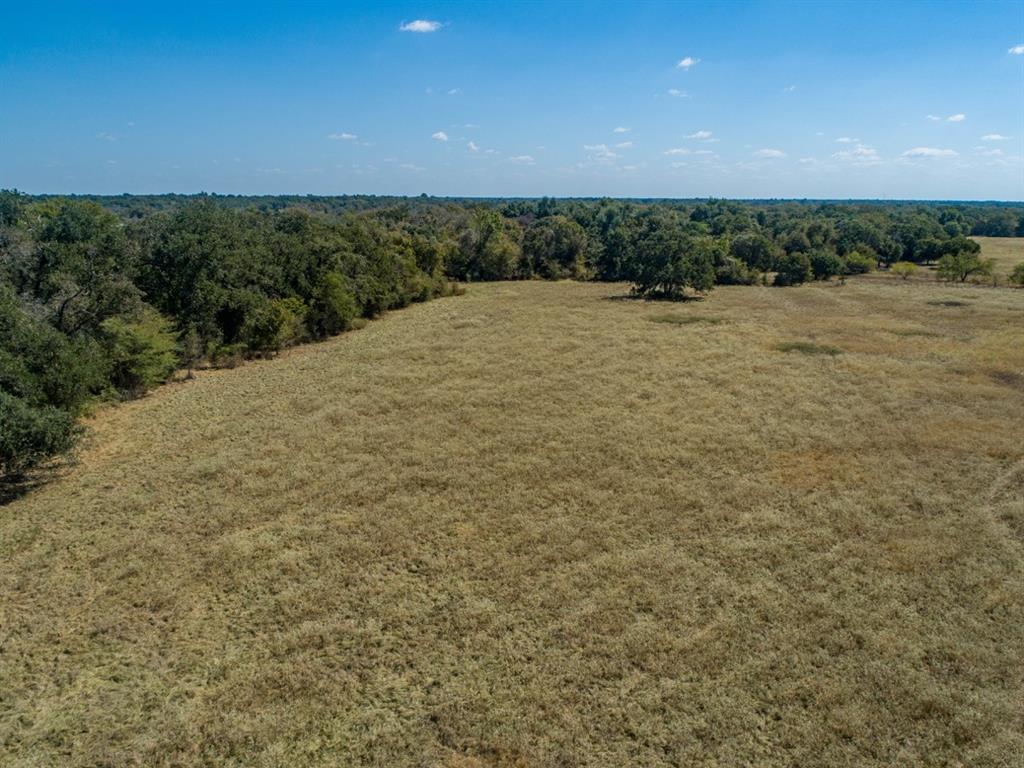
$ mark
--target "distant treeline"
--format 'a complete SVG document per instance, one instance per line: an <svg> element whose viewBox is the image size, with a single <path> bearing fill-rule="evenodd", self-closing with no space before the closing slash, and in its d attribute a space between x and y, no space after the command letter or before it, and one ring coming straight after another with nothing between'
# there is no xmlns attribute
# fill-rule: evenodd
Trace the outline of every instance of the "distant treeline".
<svg viewBox="0 0 1024 768"><path fill-rule="evenodd" d="M15 477L75 444L77 416L98 400L137 397L178 370L202 364L229 365L245 357L272 355L283 347L340 333L382 312L452 292L457 282L531 278L630 281L638 293L674 297L728 283L789 285L890 266L938 262L941 276L962 280L987 269L969 235L1024 236L1024 206L1001 204L838 203L515 199L475 201L431 198L175 196L33 197L0 190L0 476Z"/></svg>

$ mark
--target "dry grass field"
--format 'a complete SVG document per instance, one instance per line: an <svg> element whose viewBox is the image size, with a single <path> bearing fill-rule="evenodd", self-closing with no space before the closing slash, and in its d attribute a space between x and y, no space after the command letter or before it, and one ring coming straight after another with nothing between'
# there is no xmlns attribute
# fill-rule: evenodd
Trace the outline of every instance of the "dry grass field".
<svg viewBox="0 0 1024 768"><path fill-rule="evenodd" d="M995 271L997 275L1004 277L1008 275L1016 265L1024 263L1024 238L978 237L971 238L982 246L982 257L995 259L996 264Z"/></svg>
<svg viewBox="0 0 1024 768"><path fill-rule="evenodd" d="M7 766L740 766L1021 766L1024 739L1024 290L855 280L789 289L719 287L706 300L675 304L622 300L626 286L542 282L472 285L467 294L395 312L358 332L229 371L214 371L97 415L80 462L50 484L0 509L0 764Z"/></svg>

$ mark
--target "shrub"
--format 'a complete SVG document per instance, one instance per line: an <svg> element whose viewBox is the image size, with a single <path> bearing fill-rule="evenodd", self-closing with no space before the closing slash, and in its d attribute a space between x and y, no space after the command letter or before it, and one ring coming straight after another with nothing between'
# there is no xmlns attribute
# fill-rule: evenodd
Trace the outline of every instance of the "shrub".
<svg viewBox="0 0 1024 768"><path fill-rule="evenodd" d="M872 256L863 254L858 251L854 251L844 256L844 271L846 275L864 274L872 272L875 268L878 260Z"/></svg>
<svg viewBox="0 0 1024 768"><path fill-rule="evenodd" d="M753 285L759 282L762 274L755 269L749 268L740 259L730 256L723 259L721 263L715 268L715 283L723 285Z"/></svg>
<svg viewBox="0 0 1024 768"><path fill-rule="evenodd" d="M820 249L817 249L810 254L810 263L813 276L815 280L827 280L842 273L844 269L844 264L841 258L832 251Z"/></svg>
<svg viewBox="0 0 1024 768"><path fill-rule="evenodd" d="M18 477L52 457L72 449L82 431L68 412L51 406L31 406L27 402L8 393L0 391L0 478Z"/></svg>
<svg viewBox="0 0 1024 768"><path fill-rule="evenodd" d="M167 380L178 364L177 343L170 321L154 310L146 309L137 320L131 321L121 318L109 318L101 324L104 348L110 365L109 375L111 384L121 396L135 397Z"/></svg>
<svg viewBox="0 0 1024 768"><path fill-rule="evenodd" d="M777 286L787 286L800 284L810 279L813 275L809 257L803 253L791 253L778 258L777 269L773 284Z"/></svg>
<svg viewBox="0 0 1024 768"><path fill-rule="evenodd" d="M309 310L307 322L313 337L321 338L339 333L349 329L354 319L360 315L359 308L354 295L343 276L334 272L325 274L321 283L316 292Z"/></svg>
<svg viewBox="0 0 1024 768"><path fill-rule="evenodd" d="M1009 276L1010 282L1020 287L1024 287L1024 263L1016 265Z"/></svg>
<svg viewBox="0 0 1024 768"><path fill-rule="evenodd" d="M912 262L905 261L901 261L893 264L890 269L893 274L899 276L901 279L906 280L917 273L919 269L918 265Z"/></svg>
<svg viewBox="0 0 1024 768"><path fill-rule="evenodd" d="M940 280L964 282L971 276L987 276L992 274L994 267L994 262L990 259L982 260L977 253L966 250L945 254L939 259L937 273Z"/></svg>

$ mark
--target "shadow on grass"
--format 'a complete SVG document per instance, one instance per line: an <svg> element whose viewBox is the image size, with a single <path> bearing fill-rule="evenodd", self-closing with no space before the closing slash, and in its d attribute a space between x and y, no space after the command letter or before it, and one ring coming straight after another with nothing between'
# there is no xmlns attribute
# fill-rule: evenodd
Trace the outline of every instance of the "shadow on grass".
<svg viewBox="0 0 1024 768"><path fill-rule="evenodd" d="M626 294L619 294L604 296L602 299L612 301L624 301L653 302L675 304L685 304L703 301L706 297L703 295L687 295L677 296L655 295L644 295L630 293Z"/></svg>
<svg viewBox="0 0 1024 768"><path fill-rule="evenodd" d="M15 476L0 476L0 508L42 487L59 478L72 463L71 459L57 460L51 464Z"/></svg>

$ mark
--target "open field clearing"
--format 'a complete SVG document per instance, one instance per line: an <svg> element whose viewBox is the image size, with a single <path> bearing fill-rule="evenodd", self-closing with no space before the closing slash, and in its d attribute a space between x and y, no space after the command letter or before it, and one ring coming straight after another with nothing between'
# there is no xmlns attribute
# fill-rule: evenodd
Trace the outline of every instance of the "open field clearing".
<svg viewBox="0 0 1024 768"><path fill-rule="evenodd" d="M59 479L0 510L0 765L448 766L779 765L1020 765L1024 737L1024 290L854 279L787 289L725 287L688 304L625 300L626 285L536 282L473 284L466 295L412 306L352 333L230 371L212 371L97 415L80 462Z"/></svg>
<svg viewBox="0 0 1024 768"><path fill-rule="evenodd" d="M1024 262L1024 238L988 237L973 237L972 239L981 245L983 258L991 258L995 260L995 273L1002 277L1008 276L1015 266Z"/></svg>

